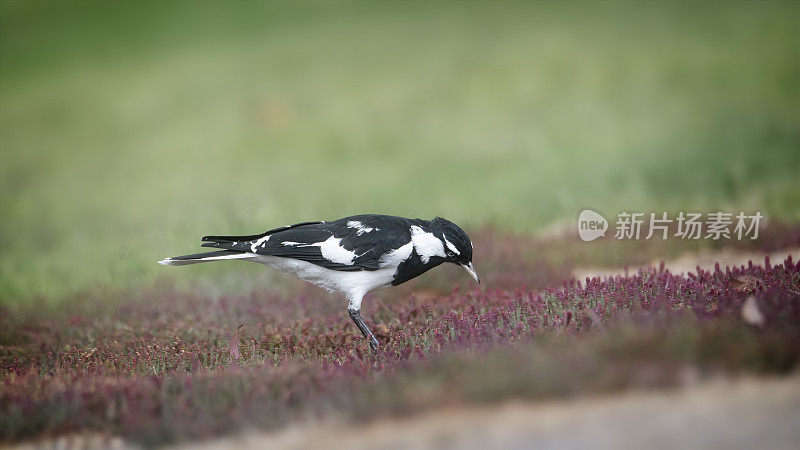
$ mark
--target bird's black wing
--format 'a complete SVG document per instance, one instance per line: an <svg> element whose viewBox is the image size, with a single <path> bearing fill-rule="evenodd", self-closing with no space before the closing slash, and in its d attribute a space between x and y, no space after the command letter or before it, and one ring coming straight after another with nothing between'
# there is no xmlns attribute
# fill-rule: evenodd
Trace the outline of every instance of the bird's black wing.
<svg viewBox="0 0 800 450"><path fill-rule="evenodd" d="M329 222L308 222L275 229L259 235L243 236L205 236L203 246L303 260L329 269L343 271L374 270L381 268L381 259L385 254L410 242L410 221L397 217L373 215L360 215Z"/></svg>
<svg viewBox="0 0 800 450"><path fill-rule="evenodd" d="M348 249L352 249L358 256L355 260L355 264L367 270L376 270L382 267L382 260L385 255L411 242L411 220L399 217L379 215L360 215L348 217L329 224L336 238L341 237L341 244Z"/></svg>
<svg viewBox="0 0 800 450"><path fill-rule="evenodd" d="M323 221L312 221L308 222L304 222L272 229L260 234L253 235L231 236L204 236L202 239L203 242L215 243L234 242L243 242L252 240L256 240L265 236L289 229L324 223ZM203 246L212 246L214 245L209 245L203 244Z"/></svg>

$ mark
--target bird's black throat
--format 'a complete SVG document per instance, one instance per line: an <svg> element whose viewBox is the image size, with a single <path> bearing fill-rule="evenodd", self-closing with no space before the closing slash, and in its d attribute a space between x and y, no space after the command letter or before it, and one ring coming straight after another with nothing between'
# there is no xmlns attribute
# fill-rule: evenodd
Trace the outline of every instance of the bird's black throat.
<svg viewBox="0 0 800 450"><path fill-rule="evenodd" d="M399 264L393 280L391 284L394 286L404 283L445 262L444 258L434 256L429 258L425 263L415 249L408 259Z"/></svg>

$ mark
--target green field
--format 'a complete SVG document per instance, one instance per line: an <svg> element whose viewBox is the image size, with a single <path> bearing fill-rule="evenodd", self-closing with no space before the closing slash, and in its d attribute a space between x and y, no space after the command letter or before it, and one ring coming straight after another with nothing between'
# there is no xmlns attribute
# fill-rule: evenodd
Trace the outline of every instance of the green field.
<svg viewBox="0 0 800 450"><path fill-rule="evenodd" d="M3 200L0 236L0 303L12 308L37 297L55 303L90 289L136 288L159 278L193 280L204 274L222 282L239 264L169 270L155 264L155 259L195 251L201 235L251 233L292 222L370 212L422 217L446 216L472 230L485 225L532 233L559 220L572 220L584 206L612 214L619 210L760 210L773 220L800 221L800 27L800 3L633 4L418 3L236 3L36 3L3 1L0 5L0 190Z"/></svg>

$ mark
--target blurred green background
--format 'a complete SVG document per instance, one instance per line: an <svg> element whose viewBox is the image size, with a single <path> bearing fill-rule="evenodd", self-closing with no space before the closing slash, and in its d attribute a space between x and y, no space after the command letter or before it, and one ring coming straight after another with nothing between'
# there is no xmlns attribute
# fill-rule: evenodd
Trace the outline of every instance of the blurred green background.
<svg viewBox="0 0 800 450"><path fill-rule="evenodd" d="M0 131L2 204L0 298L7 307L35 298L56 300L93 287L137 287L161 277L195 277L243 269L237 264L174 270L155 265L156 259L197 251L202 234L254 233L286 223L371 212L428 218L441 214L471 229L485 225L532 233L558 221L573 220L584 206L604 212L621 210L762 210L770 219L800 220L800 32L798 3L474 3L364 3L58 2L1 2L0 7Z"/></svg>

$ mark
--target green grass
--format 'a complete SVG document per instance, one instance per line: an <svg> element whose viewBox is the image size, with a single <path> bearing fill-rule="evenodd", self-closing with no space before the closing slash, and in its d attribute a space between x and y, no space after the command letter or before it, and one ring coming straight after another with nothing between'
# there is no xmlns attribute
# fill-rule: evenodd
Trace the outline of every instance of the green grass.
<svg viewBox="0 0 800 450"><path fill-rule="evenodd" d="M512 231L532 231L590 207L599 210L756 210L789 221L800 220L800 192L795 185L800 168L800 58L799 6L791 3L647 4L388 4L124 3L120 4L4 2L0 6L0 187L3 200L0 236L0 302L9 306L37 296L57 301L88 287L135 287L167 272L155 259L196 250L197 238L208 233L251 233L289 222L373 212L422 217L445 216L472 228L491 223ZM242 269L242 265L183 269L181 277Z"/></svg>

